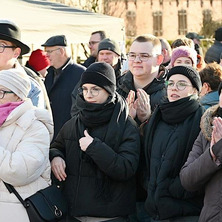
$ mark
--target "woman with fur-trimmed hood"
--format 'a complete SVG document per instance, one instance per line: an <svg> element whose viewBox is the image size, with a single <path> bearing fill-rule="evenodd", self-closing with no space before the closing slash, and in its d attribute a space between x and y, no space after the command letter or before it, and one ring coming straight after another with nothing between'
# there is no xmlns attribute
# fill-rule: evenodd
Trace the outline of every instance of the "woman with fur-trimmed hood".
<svg viewBox="0 0 222 222"><path fill-rule="evenodd" d="M221 169L222 157L222 96L221 91L222 87L222 83L221 83L218 90L220 95L219 100L219 104L207 109L203 116L201 120L201 131L193 146L192 150L190 153L187 161L183 167L180 173L181 182L185 189L189 191L196 191L201 190L203 187L205 191L204 204L199 220L201 222L218 222L222 221L222 215L221 211L222 201L222 191L221 193L222 185L222 171Z"/></svg>

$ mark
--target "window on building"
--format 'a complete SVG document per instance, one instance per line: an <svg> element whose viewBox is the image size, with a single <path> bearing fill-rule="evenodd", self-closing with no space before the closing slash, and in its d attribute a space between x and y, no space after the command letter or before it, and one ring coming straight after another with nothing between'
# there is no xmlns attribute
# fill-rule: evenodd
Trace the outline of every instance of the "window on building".
<svg viewBox="0 0 222 222"><path fill-rule="evenodd" d="M181 35L185 35L187 32L187 14L186 10L182 10L178 11L178 34Z"/></svg>
<svg viewBox="0 0 222 222"><path fill-rule="evenodd" d="M126 24L126 35L129 36L135 36L136 34L136 15L135 11L127 11L126 16L127 23Z"/></svg>
<svg viewBox="0 0 222 222"><path fill-rule="evenodd" d="M153 12L153 34L156 36L161 36L163 35L162 22L162 12L160 11L156 11L158 12Z"/></svg>

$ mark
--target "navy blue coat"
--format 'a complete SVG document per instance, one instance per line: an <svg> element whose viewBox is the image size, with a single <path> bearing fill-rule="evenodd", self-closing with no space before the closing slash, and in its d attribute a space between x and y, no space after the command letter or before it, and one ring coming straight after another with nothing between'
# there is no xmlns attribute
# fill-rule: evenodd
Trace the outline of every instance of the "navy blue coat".
<svg viewBox="0 0 222 222"><path fill-rule="evenodd" d="M69 61L59 70L54 69L56 68L51 67L49 68L48 73L45 79L45 84L49 99L52 111L54 123L54 133L53 142L59 131L66 121L68 121L71 117L70 113L72 101L71 100L71 94L76 85L80 79L81 75L84 71L86 68L82 66L77 64L74 64L72 60L70 58ZM58 79L54 82L54 76L57 71L59 71L59 75Z"/></svg>

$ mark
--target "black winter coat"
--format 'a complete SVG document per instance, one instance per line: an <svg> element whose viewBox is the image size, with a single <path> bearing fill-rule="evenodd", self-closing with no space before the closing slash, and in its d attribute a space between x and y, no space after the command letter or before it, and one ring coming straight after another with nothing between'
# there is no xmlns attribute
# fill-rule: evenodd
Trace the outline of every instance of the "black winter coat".
<svg viewBox="0 0 222 222"><path fill-rule="evenodd" d="M198 135L200 130L199 126L201 117L204 111L204 108L200 106L198 102L194 104L181 102L186 99L182 99L175 102L167 103L171 105L170 109L164 109L158 106L148 122L144 127L144 145L147 168L147 181L145 181L145 185L147 188L147 198L145 204L145 208L151 217L156 220L161 220L183 216L195 216L199 215L202 205L202 199L191 193L185 191L180 182L179 173L181 168L186 160L194 142ZM163 118L163 112L165 117L169 116L171 118ZM172 104L179 104L180 108L178 110L178 106ZM193 108L189 109L189 107L195 107ZM186 117L182 118L184 114Z"/></svg>
<svg viewBox="0 0 222 222"><path fill-rule="evenodd" d="M71 59L66 64L66 65L62 67L62 69L58 75L59 75L58 79L54 82L54 77L56 70L52 67L49 68L48 73L44 81L48 95L52 111L54 124L54 136L52 141L53 141L64 124L67 121L71 118L70 112L71 108L72 101L71 100L71 94L79 80L80 80L81 75L85 69L86 68L82 66L77 64L74 64Z"/></svg>
<svg viewBox="0 0 222 222"><path fill-rule="evenodd" d="M94 139L85 152L81 151L79 144L79 139L83 136L83 132L86 128L80 118L80 114L76 115L64 125L55 141L51 146L50 155L50 159L59 156L65 159L67 178L64 184L64 193L67 198L69 207L69 214L72 216L111 217L125 216L130 214L135 211L136 193L135 174L138 166L139 158L139 149L140 145L139 132L134 121L126 115L125 124L114 124L112 117L108 123L87 129L89 133ZM110 129L114 132L113 135L109 135L111 139L106 144L104 141L104 135L106 136ZM120 130L122 135L115 135L115 131ZM117 139L116 145L111 145ZM119 96L121 100L123 99Z"/></svg>

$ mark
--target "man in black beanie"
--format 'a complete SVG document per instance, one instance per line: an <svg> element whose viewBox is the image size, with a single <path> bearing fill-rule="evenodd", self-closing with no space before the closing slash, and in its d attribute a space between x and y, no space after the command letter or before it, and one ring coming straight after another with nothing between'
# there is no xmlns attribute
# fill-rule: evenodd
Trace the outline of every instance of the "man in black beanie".
<svg viewBox="0 0 222 222"><path fill-rule="evenodd" d="M114 68L117 81L121 75L121 53L119 45L113 40L108 38L105 39L104 39L99 43L98 50L98 55L97 60L100 62L105 62L109 64Z"/></svg>
<svg viewBox="0 0 222 222"><path fill-rule="evenodd" d="M205 62L208 63L217 62L219 65L220 61L220 57L222 50L222 27L218 28L215 32L215 41L213 45L208 49L205 55Z"/></svg>

